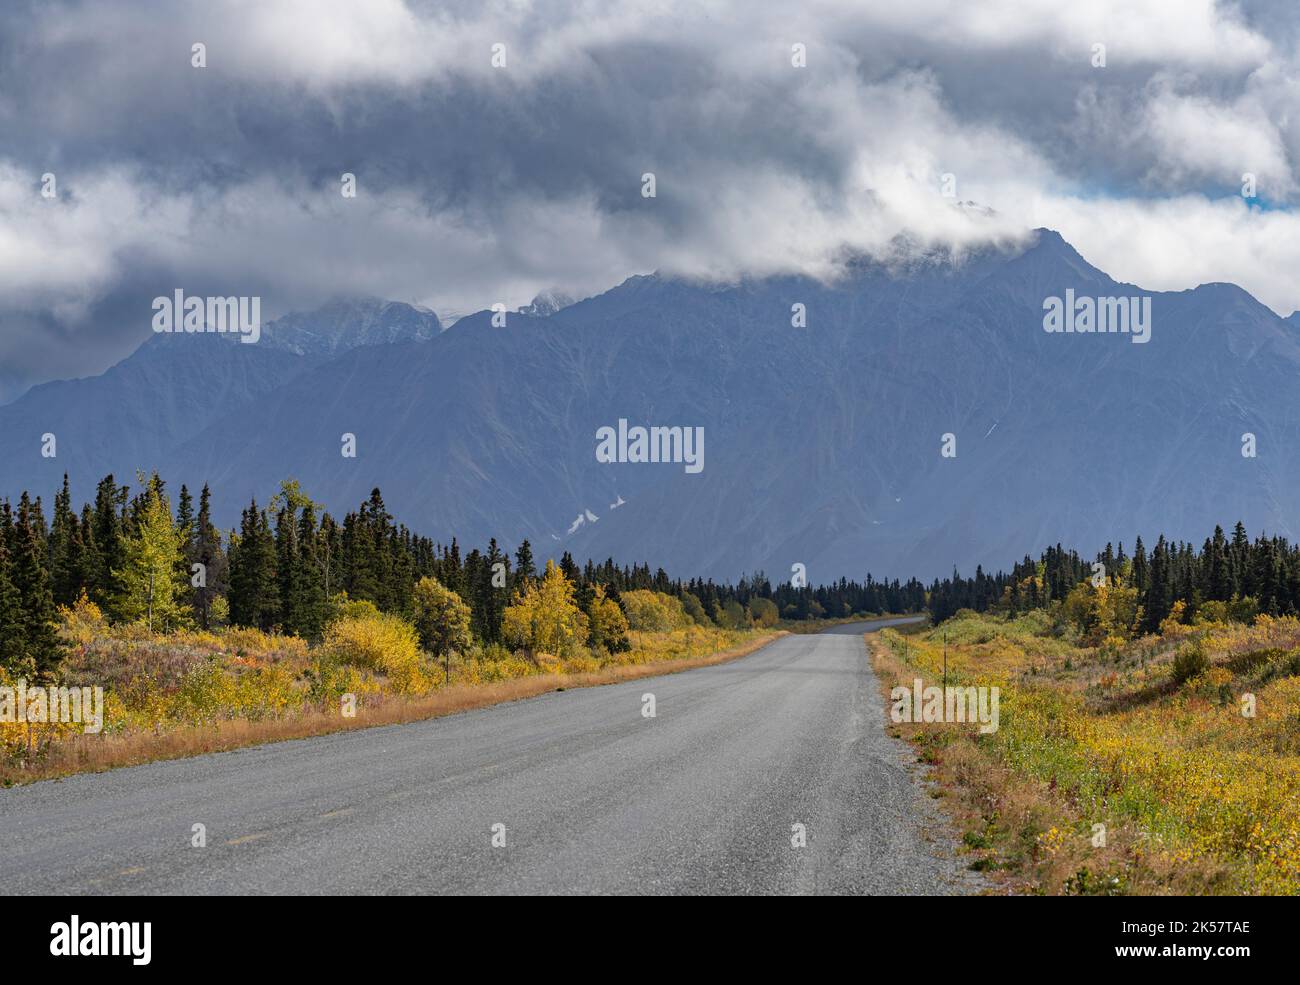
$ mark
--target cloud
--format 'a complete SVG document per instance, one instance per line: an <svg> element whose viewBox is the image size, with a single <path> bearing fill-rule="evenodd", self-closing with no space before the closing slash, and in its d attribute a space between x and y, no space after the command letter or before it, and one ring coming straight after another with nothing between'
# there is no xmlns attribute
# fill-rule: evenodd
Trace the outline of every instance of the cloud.
<svg viewBox="0 0 1300 985"><path fill-rule="evenodd" d="M1212 282L1231 282L1241 286L1282 316L1300 308L1300 294L1296 291L1294 271L1300 268L1300 216L1289 212L1263 211L1238 199L1209 199L1195 194L1162 199L1105 200L1053 199L1040 202L1038 214L1050 228L1071 230L1070 241L1086 259L1121 281L1160 291L1177 291Z"/></svg>
<svg viewBox="0 0 1300 985"><path fill-rule="evenodd" d="M1282 313L1298 307L1296 202L1300 133L1291 119L1300 89L1296 10L1259 0L1236 5L1193 0L1074 4L997 0L974 4L918 0L906 4L707 2L261 2L234 0L123 6L70 2L7 6L0 15L0 283L0 400L36 380L102 368L144 336L149 299L177 287L264 296L267 315L343 293L377 294L461 313L501 301L514 308L551 286L582 296L651 269L718 279L792 271L833 278L847 252L884 253L900 234L920 243L1009 242L1040 223L1059 229L1099 268L1156 290L1233 279ZM1243 171L1257 174L1263 210L1238 195ZM39 197L40 174L57 174L59 199ZM338 195L342 172L357 174L358 198ZM190 67L193 43L207 45L207 69ZM656 174L657 198L641 198L642 173ZM1092 65L1093 44L1106 44L1106 67ZM793 44L805 45L807 67L792 65ZM505 44L506 68L491 65L496 43ZM940 194L945 174L954 177L956 199Z"/></svg>
<svg viewBox="0 0 1300 985"><path fill-rule="evenodd" d="M1183 96L1162 80L1154 85L1140 132L1152 144L1157 158L1147 176L1159 188L1176 188L1197 182L1213 183L1225 188L1241 182L1245 173L1256 175L1261 191L1271 199L1289 200L1295 191L1295 183L1282 134L1257 101L1246 95L1228 104L1199 96Z"/></svg>

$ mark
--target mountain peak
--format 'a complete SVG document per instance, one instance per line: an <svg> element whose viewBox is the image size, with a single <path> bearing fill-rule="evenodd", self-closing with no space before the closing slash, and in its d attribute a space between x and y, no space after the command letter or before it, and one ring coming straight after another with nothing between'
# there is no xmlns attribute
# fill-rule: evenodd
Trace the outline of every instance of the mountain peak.
<svg viewBox="0 0 1300 985"><path fill-rule="evenodd" d="M1031 233L1032 239L1026 253L1049 257L1069 263L1081 265L1097 275L1105 276L1101 271L1089 264L1075 248L1056 230L1044 227L1037 227Z"/></svg>
<svg viewBox="0 0 1300 985"><path fill-rule="evenodd" d="M263 330L263 344L268 347L301 355L314 354L329 356L360 346L429 340L443 331L441 323L434 311L416 305L370 297L338 297L309 312L292 312L267 324Z"/></svg>
<svg viewBox="0 0 1300 985"><path fill-rule="evenodd" d="M1005 265L1005 275L1012 277L1028 291L1046 296L1055 294L1069 286L1078 290L1089 284L1100 289L1114 286L1116 282L1108 274L1092 265L1056 229L1038 228L1032 231L1030 241L1020 254Z"/></svg>
<svg viewBox="0 0 1300 985"><path fill-rule="evenodd" d="M536 295L529 305L519 308L517 313L538 317L547 317L575 303L576 299L565 292L553 288Z"/></svg>

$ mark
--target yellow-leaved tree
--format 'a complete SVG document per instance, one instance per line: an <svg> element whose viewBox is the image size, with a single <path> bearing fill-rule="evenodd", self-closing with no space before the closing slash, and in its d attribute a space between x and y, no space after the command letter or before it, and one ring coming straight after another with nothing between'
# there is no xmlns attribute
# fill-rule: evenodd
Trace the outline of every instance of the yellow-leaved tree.
<svg viewBox="0 0 1300 985"><path fill-rule="evenodd" d="M1109 640L1120 643L1131 639L1141 618L1137 588L1105 582L1094 587L1088 579L1076 585L1068 594L1062 605L1062 614L1075 624L1085 645L1100 645Z"/></svg>
<svg viewBox="0 0 1300 985"><path fill-rule="evenodd" d="M458 594L442 585L437 579L425 576L414 585L412 603L415 616L415 625L424 648L435 657L444 660L445 681L450 682L450 652L463 651L471 645L471 611Z"/></svg>
<svg viewBox="0 0 1300 985"><path fill-rule="evenodd" d="M191 626L192 611L186 600L189 588L184 567L184 549L189 532L173 521L167 499L161 494L156 476L147 489L135 531L126 542L124 569L112 572L122 585L118 608L124 620L145 622L151 634L156 628L164 631Z"/></svg>
<svg viewBox="0 0 1300 985"><path fill-rule="evenodd" d="M503 612L502 635L508 645L526 650L530 655L547 654L562 658L577 655L585 646L589 633L589 620L576 603L574 586L551 560L541 578L526 585Z"/></svg>
<svg viewBox="0 0 1300 985"><path fill-rule="evenodd" d="M588 607L590 626L590 642L593 647L599 647L611 653L621 652L631 648L627 636L628 622L619 604L606 596L604 586L598 585L594 588L592 600Z"/></svg>

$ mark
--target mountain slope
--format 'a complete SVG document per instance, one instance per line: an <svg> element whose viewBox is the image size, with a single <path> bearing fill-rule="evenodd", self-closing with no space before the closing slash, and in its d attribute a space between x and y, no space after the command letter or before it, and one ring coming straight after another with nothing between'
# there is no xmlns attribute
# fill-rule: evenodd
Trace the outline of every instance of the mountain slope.
<svg viewBox="0 0 1300 985"><path fill-rule="evenodd" d="M430 536L469 542L533 540L540 550L659 563L673 573L730 577L759 568L780 579L800 562L814 581L872 573L931 576L981 563L995 569L1058 540L1088 550L1140 533L1202 538L1215 524L1237 520L1287 536L1296 513L1300 468L1287 454L1300 421L1300 398L1289 384L1300 371L1300 343L1291 326L1239 289L1220 283L1163 295L1117 284L1050 231L1040 231L1027 249L985 250L956 265L942 254L893 265L857 262L840 284L778 277L721 287L656 276L634 277L607 293L537 317L513 312L501 329L482 311L425 340L360 347L318 361L159 452L158 466L177 483L210 481L225 524L253 494L264 500L289 475L336 511L352 507L378 484L392 513ZM1149 295L1153 320L1150 342L1138 345L1126 334L1049 334L1043 330L1043 301L1068 289L1090 297ZM624 419L632 424L704 428L704 470L689 475L682 464L603 464L595 459L596 431ZM357 458L340 455L342 434L356 435ZM791 307L806 305L807 327L791 326ZM1242 457L1245 432L1255 435L1258 457ZM941 456L944 434L955 435L956 458Z"/></svg>
<svg viewBox="0 0 1300 985"><path fill-rule="evenodd" d="M50 497L67 471L75 499L90 498L98 479L112 471L120 481L132 481L136 471L157 469L169 478L178 446L208 428L246 434L267 424L246 411L259 396L291 383L298 375L328 358L358 346L413 338L428 339L442 329L435 314L403 304L365 299L332 302L315 312L289 315L266 324L258 344L241 344L235 336L211 334L167 334L150 336L134 353L99 376L39 385L0 411L0 495L15 496L22 488ZM54 434L56 455L50 459L42 455L44 434Z"/></svg>

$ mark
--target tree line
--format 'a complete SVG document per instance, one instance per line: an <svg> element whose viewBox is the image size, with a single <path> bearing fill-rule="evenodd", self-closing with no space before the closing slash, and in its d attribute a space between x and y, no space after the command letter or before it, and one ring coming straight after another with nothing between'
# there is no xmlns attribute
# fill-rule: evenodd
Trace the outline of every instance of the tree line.
<svg viewBox="0 0 1300 985"><path fill-rule="evenodd" d="M151 632L236 625L319 640L339 598L370 602L381 611L419 622L417 584L430 577L465 603L471 636L486 645L502 642L506 608L539 579L538 565L527 539L510 554L495 539L465 554L455 537L447 545L416 534L390 514L377 487L359 507L337 520L289 479L265 505L253 500L242 511L237 529L222 532L212 522L210 487L204 485L197 499L182 484L173 507L164 479L139 474L135 491L108 474L97 485L94 500L74 509L66 474L48 519L41 497L22 493L16 508L0 500L0 668L40 679L51 675L62 657L56 609L74 604L83 594L115 622L142 622ZM774 586L761 571L732 584L697 578L684 581L646 564L619 565L612 559L580 565L565 551L556 566L573 588L574 602L591 617L605 600L619 603L624 592L650 590L678 598L686 614L699 624L735 628L784 618L797 620L868 613L920 611L926 604L925 588L919 581L841 581L813 587L783 582Z"/></svg>
<svg viewBox="0 0 1300 985"><path fill-rule="evenodd" d="M1027 555L1007 573L987 574L978 566L973 577L952 576L941 581L936 579L929 589L929 610L936 623L965 608L977 611L1002 610L1014 615L1066 601L1079 586L1095 585L1130 592L1135 632L1158 632L1161 623L1172 615L1187 623L1199 617L1248 619L1258 612L1273 615L1300 615L1300 548L1282 537L1262 535L1251 541L1242 522L1237 521L1230 538L1219 525L1201 546L1160 536L1149 553L1138 536L1130 556L1121 541L1117 549L1109 544L1090 561L1058 544L1045 550L1036 561Z"/></svg>

